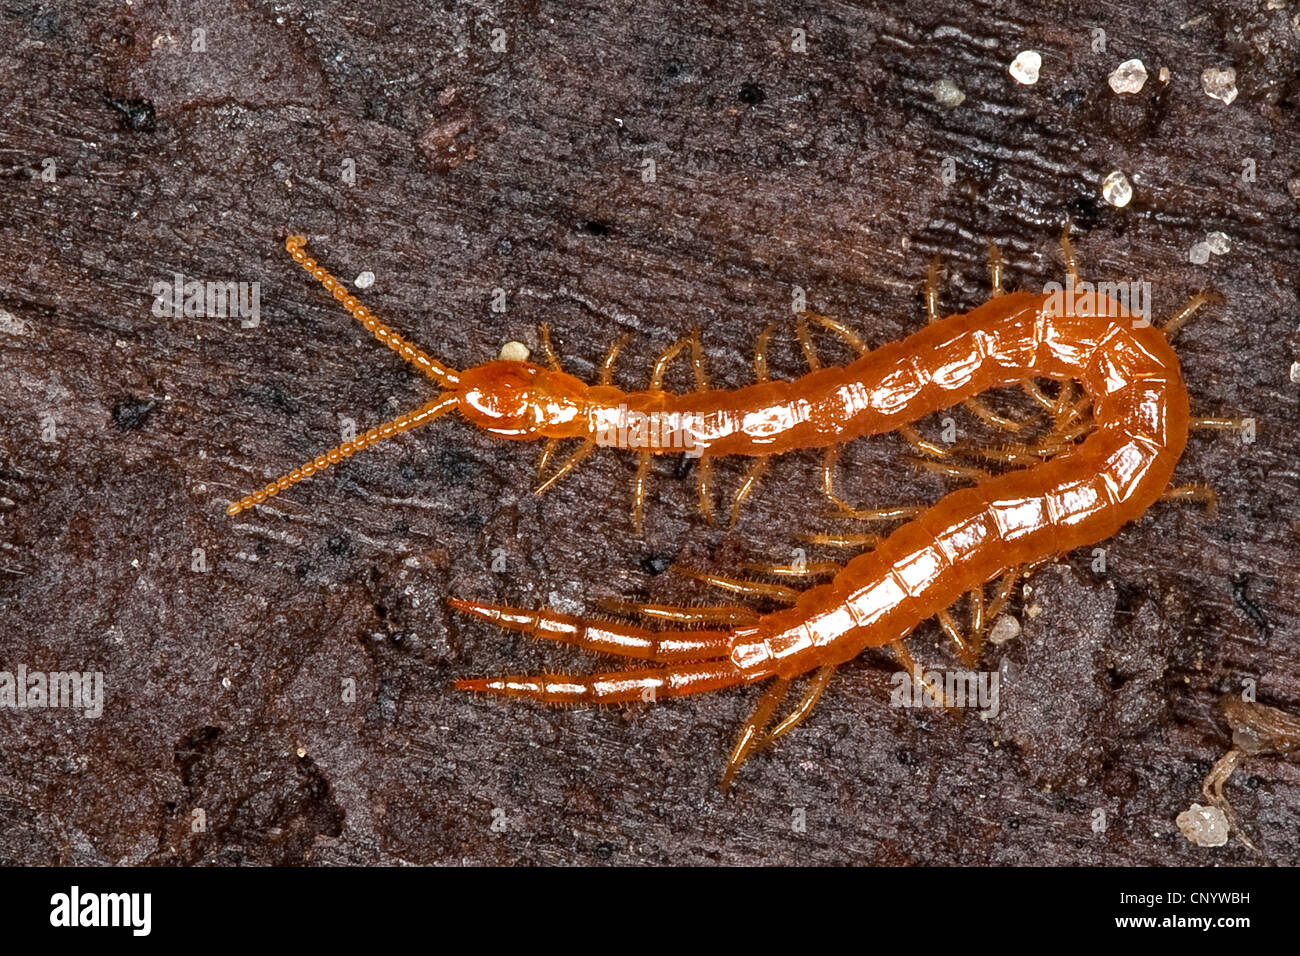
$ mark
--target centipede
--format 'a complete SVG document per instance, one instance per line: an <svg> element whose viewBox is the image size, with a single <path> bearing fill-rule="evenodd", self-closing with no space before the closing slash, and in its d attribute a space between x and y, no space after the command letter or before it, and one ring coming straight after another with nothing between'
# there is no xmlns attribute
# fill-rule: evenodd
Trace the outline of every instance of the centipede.
<svg viewBox="0 0 1300 956"><path fill-rule="evenodd" d="M434 358L382 322L307 252L305 236L290 235L285 248L370 334L437 384L438 397L328 451L228 506L234 516L361 451L454 412L489 435L512 441L543 441L539 495L575 469L633 416L663 416L689 424L700 510L708 521L715 518L713 461L728 455L749 461L728 509L731 524L777 456L800 450L821 451L822 492L839 514L860 522L893 523L891 532L808 536L811 541L857 551L849 560L749 566L749 577L691 570L692 576L730 592L734 603L684 606L614 602L621 620L449 598L456 611L509 630L628 662L618 669L460 679L454 686L463 691L552 704L628 704L767 683L730 751L720 783L725 791L746 759L806 721L838 668L869 648L885 648L920 681L924 674L903 643L919 625L933 617L967 662L978 660L986 630L1032 570L1079 547L1103 542L1162 500L1197 501L1212 509L1218 497L1207 484L1172 484L1191 429L1237 429L1241 419L1194 417L1172 337L1201 307L1224 302L1213 289L1196 293L1164 324L1150 323L1105 293L1083 299L1004 289L1001 252L989 241L990 297L971 312L940 315L937 264L931 264L923 290L928 321L907 337L872 348L846 323L811 312L800 314L796 333L810 371L794 380L772 378L767 364L772 324L757 337L753 384L733 389L710 386L699 331L680 339L657 358L646 390L627 391L612 382L623 339L612 344L593 385L563 370L544 325L540 333L546 362L500 357L461 371ZM929 505L858 508L837 494L835 476L841 447L854 439L896 431L913 446L916 464L967 482ZM1022 388L1046 422L1046 433L980 449L952 449L923 439L914 426L924 416L962 405L992 427L1021 433L1026 423L1000 414L981 401L982 392ZM638 448L630 519L637 534L642 530L650 466L655 456L684 454L681 443L652 428ZM857 357L845 365L824 365L808 331L815 324L840 339ZM663 387L668 365L684 353L690 357L695 389L676 393ZM1069 287L1082 287L1068 222L1060 240ZM797 680L806 681L798 700L779 721L776 714ZM961 601L969 606L969 623L961 626L950 609ZM579 443L557 466L549 467L565 440ZM962 453L983 458L983 467L960 463ZM746 598L764 599L773 610L759 611Z"/></svg>

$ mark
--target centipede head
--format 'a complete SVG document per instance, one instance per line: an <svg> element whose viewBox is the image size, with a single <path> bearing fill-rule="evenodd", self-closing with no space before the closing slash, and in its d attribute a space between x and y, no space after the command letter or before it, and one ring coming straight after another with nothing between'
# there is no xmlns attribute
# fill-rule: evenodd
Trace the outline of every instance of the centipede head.
<svg viewBox="0 0 1300 956"><path fill-rule="evenodd" d="M461 416L476 426L496 436L519 440L547 437L566 437L569 426L580 425L586 385L573 376L525 361L496 360L461 372L456 390Z"/></svg>

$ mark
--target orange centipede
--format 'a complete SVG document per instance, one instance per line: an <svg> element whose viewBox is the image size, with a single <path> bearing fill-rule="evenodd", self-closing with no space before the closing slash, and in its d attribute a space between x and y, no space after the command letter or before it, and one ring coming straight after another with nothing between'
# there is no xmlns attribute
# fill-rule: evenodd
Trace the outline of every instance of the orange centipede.
<svg viewBox="0 0 1300 956"><path fill-rule="evenodd" d="M648 390L627 392L611 383L622 340L611 347L595 386L562 371L543 326L542 339L549 365L501 358L460 372L429 356L387 327L306 252L304 236L290 236L285 247L374 337L426 374L441 388L436 399L331 450L229 506L234 515L373 444L455 412L487 433L514 441L545 439L543 471L561 439L582 442L537 490L548 489L636 415L688 423L703 513L712 517L711 461L726 454L754 459L731 505L731 521L775 456L798 449L823 449L823 492L844 514L864 520L904 520L891 534L813 537L828 544L873 545L844 563L815 562L803 567L766 567L771 574L830 578L800 591L782 584L695 572L694 576L739 594L772 599L786 606L766 614L740 604L703 607L622 604L621 610L673 629L451 599L454 608L508 629L643 664L636 668L588 674L510 676L456 681L457 688L553 703L609 704L680 696L770 680L730 753L722 785L755 749L789 732L810 714L836 668L869 647L887 647L921 680L921 671L901 643L920 623L934 616L968 661L977 657L985 628L1006 605L1024 571L1075 548L1104 541L1163 497L1215 502L1209 487L1169 485L1192 427L1233 428L1241 422L1223 418L1192 419L1180 365L1168 338L1200 307L1220 297L1200 292L1160 328L1148 323L1108 296L1096 294L1084 305L1043 294L1002 291L1002 258L990 242L991 298L969 313L938 316L936 267L931 266L924 297L931 322L909 337L871 350L849 327L827 317L806 313L860 354L847 366L822 366L802 318L797 332L812 371L791 382L769 378L766 352L771 325L760 335L755 356L756 384L729 390L709 387L698 332L676 342L655 364ZM899 430L934 470L976 480L926 508L854 509L834 493L834 470L840 445L857 437ZM963 403L989 424L1015 431L1022 426L979 403L980 392L1021 385L1048 415L1052 430L1035 444L1013 443L986 450L986 458L1022 467L999 474L954 464L951 451L921 439L910 425L925 415ZM651 456L684 452L680 436L651 428L641 435L632 517L639 532ZM689 346L697 388L682 394L663 389L664 370ZM789 715L768 729L792 681L811 674L807 688ZM964 634L946 608L970 594L970 627ZM1061 239L1068 277L1078 287L1078 270L1067 227ZM1035 384L1040 378L1062 383L1054 399Z"/></svg>

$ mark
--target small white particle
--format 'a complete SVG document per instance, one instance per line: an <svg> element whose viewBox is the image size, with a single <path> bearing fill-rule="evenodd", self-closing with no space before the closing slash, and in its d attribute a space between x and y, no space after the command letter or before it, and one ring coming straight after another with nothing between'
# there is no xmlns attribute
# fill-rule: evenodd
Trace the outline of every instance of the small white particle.
<svg viewBox="0 0 1300 956"><path fill-rule="evenodd" d="M1116 94L1133 94L1139 92L1145 84L1148 74L1142 61L1136 57L1122 62L1109 76L1108 81L1111 88Z"/></svg>
<svg viewBox="0 0 1300 956"><path fill-rule="evenodd" d="M1232 247L1228 236L1224 233L1220 231L1207 233L1206 244L1210 252L1215 255L1223 255L1228 253Z"/></svg>
<svg viewBox="0 0 1300 956"><path fill-rule="evenodd" d="M1291 366L1289 373L1290 381L1295 384L1300 384L1300 361L1294 361Z"/></svg>
<svg viewBox="0 0 1300 956"><path fill-rule="evenodd" d="M26 329L22 321L12 314L4 310L0 310L0 331L7 334L18 335L24 334Z"/></svg>
<svg viewBox="0 0 1300 956"><path fill-rule="evenodd" d="M363 271L354 279L354 284L357 288L364 289L368 288L374 284L376 278L373 272L367 271Z"/></svg>
<svg viewBox="0 0 1300 956"><path fill-rule="evenodd" d="M527 345L518 341L509 341L503 345L498 356L499 359L505 361L516 361L523 362L528 361L530 355L530 351Z"/></svg>
<svg viewBox="0 0 1300 956"><path fill-rule="evenodd" d="M1176 819L1179 829L1187 839L1198 846L1209 847L1223 846L1228 842L1229 828L1226 816L1220 808L1211 806L1206 808L1194 802L1189 809L1179 814Z"/></svg>
<svg viewBox="0 0 1300 956"><path fill-rule="evenodd" d="M1208 244L1204 242L1198 242L1192 246L1189 252L1189 261L1193 264L1204 264L1209 261L1210 253L1210 249Z"/></svg>
<svg viewBox="0 0 1300 956"><path fill-rule="evenodd" d="M1001 615L995 621L989 632L989 642L996 646L1001 645L1018 637L1021 632L1021 626L1018 620L1010 615Z"/></svg>
<svg viewBox="0 0 1300 956"><path fill-rule="evenodd" d="M961 105L965 98L965 94L953 80L945 78L937 81L931 86L931 91L934 98L940 105L952 108Z"/></svg>
<svg viewBox="0 0 1300 956"><path fill-rule="evenodd" d="M1101 184L1101 193L1104 200L1119 209L1128 205L1132 198L1133 192L1132 186L1124 172L1120 170L1114 170L1105 177Z"/></svg>
<svg viewBox="0 0 1300 956"><path fill-rule="evenodd" d="M232 688L232 683L229 677L223 677L221 681L223 688L228 689Z"/></svg>
<svg viewBox="0 0 1300 956"><path fill-rule="evenodd" d="M1238 92L1235 82L1236 78L1235 68L1229 67L1225 69L1210 68L1203 71L1201 75L1202 88L1207 96L1221 101L1226 104L1230 104L1236 99Z"/></svg>
<svg viewBox="0 0 1300 956"><path fill-rule="evenodd" d="M1038 81L1042 62L1041 54L1034 50L1026 50L1019 53L1010 65L1009 70L1011 76L1023 85L1033 85Z"/></svg>

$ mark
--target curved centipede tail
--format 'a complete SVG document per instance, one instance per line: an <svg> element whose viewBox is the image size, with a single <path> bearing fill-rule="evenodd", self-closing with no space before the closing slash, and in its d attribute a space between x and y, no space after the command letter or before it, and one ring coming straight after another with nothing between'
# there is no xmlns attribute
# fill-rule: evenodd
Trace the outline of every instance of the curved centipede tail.
<svg viewBox="0 0 1300 956"><path fill-rule="evenodd" d="M321 283L349 313L369 331L378 341L387 346L445 388L454 388L459 380L459 372L434 359L423 351L405 340L396 332L381 322L326 270L306 253L306 237L302 235L290 235L286 240L286 249L297 263Z"/></svg>
<svg viewBox="0 0 1300 956"><path fill-rule="evenodd" d="M453 598L448 603L457 610L507 629L523 632L535 638L573 645L590 651L663 663L706 660L724 657L729 653L735 636L733 631L656 631L624 622L591 620L547 610L530 610Z"/></svg>
<svg viewBox="0 0 1300 956"><path fill-rule="evenodd" d="M457 689L474 692L495 693L506 697L529 699L554 704L611 704L641 701L652 702L658 699L720 690L743 682L746 676L728 660L677 664L664 668L619 671L585 675L533 675L461 680L454 682Z"/></svg>

